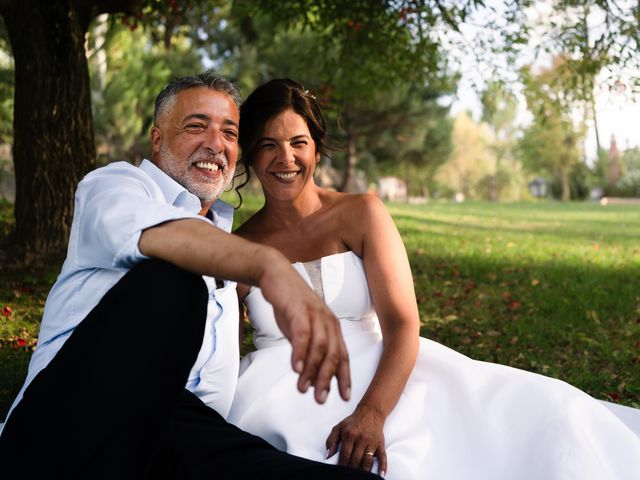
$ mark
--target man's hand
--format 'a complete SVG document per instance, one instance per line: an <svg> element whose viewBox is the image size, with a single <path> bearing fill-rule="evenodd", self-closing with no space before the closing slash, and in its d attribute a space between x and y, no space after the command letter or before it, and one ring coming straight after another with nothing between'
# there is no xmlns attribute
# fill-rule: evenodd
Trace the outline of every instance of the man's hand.
<svg viewBox="0 0 640 480"><path fill-rule="evenodd" d="M273 265L266 269L259 283L264 297L272 304L278 325L292 345L292 367L299 374L298 389L304 393L312 385L315 390L315 400L323 404L329 391L331 378L336 375L341 397L347 401L350 397L350 377L348 356L337 320L324 303L308 286L286 261L286 265Z"/></svg>
<svg viewBox="0 0 640 480"><path fill-rule="evenodd" d="M281 253L272 248L253 243L225 232L203 221L192 219L172 221L144 230L139 241L139 246L142 253L151 257L162 259L191 272L240 282L261 287L265 298L272 304L279 327L293 345L292 366L300 375L297 388L304 393L312 385L315 389L315 398L320 403L324 402L329 391L331 378L336 375L341 397L347 401L350 396L350 379L348 355L337 320L324 303L309 287Z"/></svg>

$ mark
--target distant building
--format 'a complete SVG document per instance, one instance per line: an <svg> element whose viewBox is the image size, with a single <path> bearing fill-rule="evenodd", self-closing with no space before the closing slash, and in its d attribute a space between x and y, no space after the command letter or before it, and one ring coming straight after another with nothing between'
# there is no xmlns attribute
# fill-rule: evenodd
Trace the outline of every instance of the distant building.
<svg viewBox="0 0 640 480"><path fill-rule="evenodd" d="M407 185L403 180L397 177L389 176L380 177L378 181L378 194L381 199L392 201L407 201L408 194L407 193Z"/></svg>

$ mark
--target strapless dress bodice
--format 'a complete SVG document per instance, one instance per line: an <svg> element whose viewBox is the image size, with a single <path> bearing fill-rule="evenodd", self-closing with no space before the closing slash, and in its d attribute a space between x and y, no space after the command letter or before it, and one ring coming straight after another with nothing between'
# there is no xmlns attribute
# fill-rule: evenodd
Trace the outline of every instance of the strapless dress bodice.
<svg viewBox="0 0 640 480"><path fill-rule="evenodd" d="M332 312L340 321L343 335L347 337L352 333L366 331L374 332L379 331L379 326L369 291L363 261L353 251L349 251L320 258L321 283L324 295L324 300ZM252 288L244 301L254 328L254 344L258 349L265 348L287 340L276 324L272 306L266 301L259 288ZM311 287L312 282L302 263L298 262L292 265Z"/></svg>

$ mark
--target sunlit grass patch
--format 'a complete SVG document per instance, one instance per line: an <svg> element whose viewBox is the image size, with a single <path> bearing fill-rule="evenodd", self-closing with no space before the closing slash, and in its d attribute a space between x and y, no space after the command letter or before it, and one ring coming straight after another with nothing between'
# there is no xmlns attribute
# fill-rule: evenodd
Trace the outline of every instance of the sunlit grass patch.
<svg viewBox="0 0 640 480"><path fill-rule="evenodd" d="M423 334L475 358L502 363L561 378L598 397L640 406L640 246L640 207L605 208L595 204L499 204L481 203L447 204L432 203L425 206L390 205L389 209L395 218L408 250L414 274L422 322Z"/></svg>

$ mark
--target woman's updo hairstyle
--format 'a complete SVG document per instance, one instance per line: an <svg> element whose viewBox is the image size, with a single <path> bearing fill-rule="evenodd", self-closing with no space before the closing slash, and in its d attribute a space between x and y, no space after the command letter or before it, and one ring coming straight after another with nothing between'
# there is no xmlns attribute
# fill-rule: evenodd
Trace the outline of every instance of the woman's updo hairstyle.
<svg viewBox="0 0 640 480"><path fill-rule="evenodd" d="M298 83L290 79L273 79L254 90L246 99L240 109L239 144L242 150L242 161L248 175L248 168L253 164L259 140L262 136L266 124L273 118L286 110L291 109L305 120L316 147L316 152L322 155L326 155L327 149L325 138L327 132L325 120L316 97Z"/></svg>

